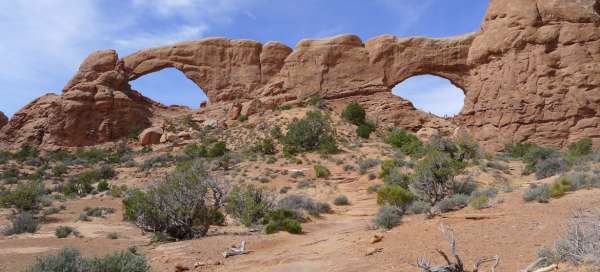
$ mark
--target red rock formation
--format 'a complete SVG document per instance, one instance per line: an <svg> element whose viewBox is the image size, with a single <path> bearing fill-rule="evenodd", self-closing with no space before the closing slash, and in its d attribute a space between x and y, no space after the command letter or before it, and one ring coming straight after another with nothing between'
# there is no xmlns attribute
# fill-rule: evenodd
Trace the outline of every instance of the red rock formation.
<svg viewBox="0 0 600 272"><path fill-rule="evenodd" d="M0 128L1 128L8 123L8 119L6 115L2 112L0 110Z"/></svg>
<svg viewBox="0 0 600 272"><path fill-rule="evenodd" d="M499 150L504 143L526 141L563 146L583 136L592 137L596 146L600 145L600 75L600 7L598 0L563 1L559 0L492 0L480 30L464 36L445 39L403 38L387 35L374 38L364 43L356 36L346 35L320 40L302 40L294 51L283 44L273 42L263 45L252 41L215 38L180 43L169 46L143 50L119 60L114 51L96 52L86 59L78 72L65 88L61 96L49 96L38 99L19 112L0 132L2 141L17 142L32 141L64 145L87 145L112 140L125 135L132 124L150 125L155 104L131 89L127 82L169 66L181 71L207 93L209 103L202 109L205 119L224 120L274 107L283 102L298 101L316 94L337 104L357 99L385 126L397 126L417 131L423 128L451 129L452 125L447 121L415 109L410 102L391 94L391 88L411 76L429 74L445 77L465 92L465 104L459 116L453 120L469 131L490 150Z"/></svg>

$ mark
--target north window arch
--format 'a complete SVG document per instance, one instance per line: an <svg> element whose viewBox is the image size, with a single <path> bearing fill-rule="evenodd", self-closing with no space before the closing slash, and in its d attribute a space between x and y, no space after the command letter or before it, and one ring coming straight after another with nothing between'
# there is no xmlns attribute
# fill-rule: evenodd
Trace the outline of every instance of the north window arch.
<svg viewBox="0 0 600 272"><path fill-rule="evenodd" d="M419 75L410 77L395 85L392 90L392 93L411 102L415 108L428 112L440 117L448 118L459 114L464 105L465 95L464 91L455 85L448 79L439 76L431 75Z"/></svg>
<svg viewBox="0 0 600 272"><path fill-rule="evenodd" d="M193 81L186 77L184 73L175 68L169 67L144 75L129 82L133 89L139 91L142 95L167 106L174 105L186 106L192 109L198 109L201 103L209 101L206 93L196 84Z"/></svg>

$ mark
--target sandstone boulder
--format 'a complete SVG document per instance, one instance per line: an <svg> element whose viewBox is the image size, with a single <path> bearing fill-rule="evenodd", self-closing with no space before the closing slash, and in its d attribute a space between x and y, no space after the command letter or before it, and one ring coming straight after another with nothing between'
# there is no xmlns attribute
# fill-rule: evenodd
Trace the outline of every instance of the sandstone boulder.
<svg viewBox="0 0 600 272"><path fill-rule="evenodd" d="M158 127L151 127L142 131L139 136L139 142L143 145L151 145L160 143L161 138L163 134L163 129Z"/></svg>

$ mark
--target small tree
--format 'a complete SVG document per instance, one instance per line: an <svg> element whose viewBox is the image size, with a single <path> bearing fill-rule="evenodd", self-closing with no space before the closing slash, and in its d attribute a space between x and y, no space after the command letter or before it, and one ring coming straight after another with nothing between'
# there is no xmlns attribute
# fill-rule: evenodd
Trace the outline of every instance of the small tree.
<svg viewBox="0 0 600 272"><path fill-rule="evenodd" d="M328 119L319 112L308 112L304 118L294 120L288 127L288 131L281 141L284 146L284 152L288 154L295 154L301 152L320 150L323 153L333 153L337 151L337 147L335 139L335 132Z"/></svg>
<svg viewBox="0 0 600 272"><path fill-rule="evenodd" d="M432 205L442 200L450 194L454 180L454 178L457 174L458 170L455 163L448 154L435 150L431 150L424 159L419 162L416 168L410 188L422 199L432 204Z"/></svg>
<svg viewBox="0 0 600 272"><path fill-rule="evenodd" d="M202 161L196 160L186 167L182 167L166 177L164 181L156 184L145 191L136 190L128 193L127 197L123 200L124 208L124 217L128 220L134 221L137 226L147 231L161 232L178 239L190 239L206 235L210 225L215 224L214 212L221 208L227 189L226 184L208 175L205 167Z"/></svg>
<svg viewBox="0 0 600 272"><path fill-rule="evenodd" d="M349 104L346 107L342 113L342 118L343 118L349 122L357 126L365 123L365 121L366 113L364 109L358 102L354 101Z"/></svg>

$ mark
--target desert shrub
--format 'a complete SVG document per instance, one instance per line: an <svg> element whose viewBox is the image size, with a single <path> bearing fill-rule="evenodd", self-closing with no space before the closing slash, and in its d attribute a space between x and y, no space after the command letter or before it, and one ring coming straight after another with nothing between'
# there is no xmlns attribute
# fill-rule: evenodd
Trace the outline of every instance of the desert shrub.
<svg viewBox="0 0 600 272"><path fill-rule="evenodd" d="M201 144L189 144L185 146L184 150L184 154L185 154L191 158L195 158L206 157L207 155L207 151L205 146Z"/></svg>
<svg viewBox="0 0 600 272"><path fill-rule="evenodd" d="M527 191L526 190L523 194L523 199L527 202L536 201L541 203L545 203L549 201L550 195L550 185L546 184L541 185L531 184Z"/></svg>
<svg viewBox="0 0 600 272"><path fill-rule="evenodd" d="M139 167L141 171L147 171L156 166L164 167L168 165L168 163L172 162L174 159L170 154L162 154L150 158L143 161L142 165Z"/></svg>
<svg viewBox="0 0 600 272"><path fill-rule="evenodd" d="M369 173L368 175L368 179L371 180L373 180L377 178L376 174L374 173Z"/></svg>
<svg viewBox="0 0 600 272"><path fill-rule="evenodd" d="M364 174L367 173L368 170L380 164L381 162L380 160L367 158L359 158L358 163L359 168L359 172L360 174Z"/></svg>
<svg viewBox="0 0 600 272"><path fill-rule="evenodd" d="M230 192L225 207L225 211L246 226L252 226L257 224L273 207L273 199L270 193L261 188L256 187L253 185L244 185L240 186L234 186Z"/></svg>
<svg viewBox="0 0 600 272"><path fill-rule="evenodd" d="M389 160L385 160L381 165L381 167L379 175L380 177L385 178L392 170L393 169L402 166L402 165L401 161L391 159Z"/></svg>
<svg viewBox="0 0 600 272"><path fill-rule="evenodd" d="M355 170L354 166L347 164L343 166L343 170L346 172L350 172Z"/></svg>
<svg viewBox="0 0 600 272"><path fill-rule="evenodd" d="M127 186L125 185L118 186L114 185L113 184L110 188L110 195L115 198L122 197L127 190Z"/></svg>
<svg viewBox="0 0 600 272"><path fill-rule="evenodd" d="M364 109L358 102L354 101L349 104L346 107L342 113L342 118L353 124L358 126L365 123L365 121L366 113Z"/></svg>
<svg viewBox="0 0 600 272"><path fill-rule="evenodd" d="M222 141L216 141L207 151L207 156L212 158L219 157L223 156L228 150L226 147L226 143Z"/></svg>
<svg viewBox="0 0 600 272"><path fill-rule="evenodd" d="M238 121L243 122L247 121L248 120L248 116L243 114L240 114L239 118L238 116Z"/></svg>
<svg viewBox="0 0 600 272"><path fill-rule="evenodd" d="M97 187L97 191L100 192L104 192L109 190L110 188L110 184L105 180L101 180L103 181L98 182Z"/></svg>
<svg viewBox="0 0 600 272"><path fill-rule="evenodd" d="M109 155L107 150L103 149L95 148L91 148L87 149L78 149L75 153L75 157L79 160L87 164L95 164L99 162L104 161L108 156Z"/></svg>
<svg viewBox="0 0 600 272"><path fill-rule="evenodd" d="M17 152L13 154L13 159L23 162L29 159L34 159L38 158L39 154L39 152L37 148L32 146L28 144L24 144Z"/></svg>
<svg viewBox="0 0 600 272"><path fill-rule="evenodd" d="M303 177L306 175L301 171L294 171L289 175L293 178Z"/></svg>
<svg viewBox="0 0 600 272"><path fill-rule="evenodd" d="M115 210L114 208L104 207L86 207L84 210L84 211L87 216L98 217L103 217L108 214L111 214L115 212Z"/></svg>
<svg viewBox="0 0 600 272"><path fill-rule="evenodd" d="M535 144L527 143L517 143L515 144L509 144L505 145L504 150L510 157L515 158L524 158L526 154L530 153L533 149L538 148Z"/></svg>
<svg viewBox="0 0 600 272"><path fill-rule="evenodd" d="M568 177L564 176L561 176L550 185L550 192L549 190L550 197L555 198L561 197L565 195L567 191L571 191L573 190L573 186L571 182Z"/></svg>
<svg viewBox="0 0 600 272"><path fill-rule="evenodd" d="M13 155L13 154L7 151L0 150L0 165L6 164L8 162L12 159Z"/></svg>
<svg viewBox="0 0 600 272"><path fill-rule="evenodd" d="M38 222L31 213L24 211L15 216L15 217L11 219L11 225L4 232L5 235L11 235L25 233L34 233L38 230L39 226Z"/></svg>
<svg viewBox="0 0 600 272"><path fill-rule="evenodd" d="M285 186L281 188L280 187L279 193L281 194L285 194L292 188L289 186Z"/></svg>
<svg viewBox="0 0 600 272"><path fill-rule="evenodd" d="M568 170L567 163L561 158L547 158L549 159L542 160L536 163L535 169L536 169L535 173L537 179L541 179L556 175L564 172Z"/></svg>
<svg viewBox="0 0 600 272"><path fill-rule="evenodd" d="M460 165L447 154L436 150L430 150L423 160L419 161L412 178L412 181L410 187L413 192L423 200L427 201L432 204L442 200L450 194L454 182L454 178L459 172L461 170Z"/></svg>
<svg viewBox="0 0 600 272"><path fill-rule="evenodd" d="M456 146L457 150L453 158L463 161L471 160L479 158L482 156L482 152L478 142L473 138L470 134L462 133L455 138L454 142Z"/></svg>
<svg viewBox="0 0 600 272"><path fill-rule="evenodd" d="M20 178L21 174L18 168L14 165L7 168L7 169L0 173L0 177L3 179L5 184L16 184Z"/></svg>
<svg viewBox="0 0 600 272"><path fill-rule="evenodd" d="M423 150L423 143L414 135L404 130L399 129L389 131L385 139L385 142L395 147L400 149L404 154L411 156L418 156Z"/></svg>
<svg viewBox="0 0 600 272"><path fill-rule="evenodd" d="M450 186L451 195L452 194L459 194L470 195L477 190L478 185L477 184L473 177L469 175L466 176L460 179L455 179L453 183Z"/></svg>
<svg viewBox="0 0 600 272"><path fill-rule="evenodd" d="M420 214L425 213L431 210L431 204L427 202L419 200L415 200L417 201L413 201L409 207L407 209L408 212L412 214Z"/></svg>
<svg viewBox="0 0 600 272"><path fill-rule="evenodd" d="M373 124L367 123L362 123L364 124L360 124L356 129L356 134L360 137L364 139L369 139L371 133L375 130L375 126Z"/></svg>
<svg viewBox="0 0 600 272"><path fill-rule="evenodd" d="M114 240L118 239L119 238L119 234L116 232L111 232L109 233L108 233L106 237L109 239Z"/></svg>
<svg viewBox="0 0 600 272"><path fill-rule="evenodd" d="M28 181L30 182L22 183L18 184L14 191L8 193L2 197L0 197L0 205L10 207L14 207L20 210L28 211L40 209L43 197L45 195L45 191L44 187L42 183L37 181Z"/></svg>
<svg viewBox="0 0 600 272"><path fill-rule="evenodd" d="M334 204L338 206L350 205L349 200L345 195L340 195L334 199Z"/></svg>
<svg viewBox="0 0 600 272"><path fill-rule="evenodd" d="M283 105L279 105L278 108L278 109L282 111L289 110L292 108L290 104L281 104Z"/></svg>
<svg viewBox="0 0 600 272"><path fill-rule="evenodd" d="M304 118L295 120L290 124L289 124L287 133L282 137L281 141L284 146L284 153L293 155L302 152L313 151L318 150L322 153L327 154L332 154L337 152L338 150L335 140L335 132L328 119L319 112L309 112Z"/></svg>
<svg viewBox="0 0 600 272"><path fill-rule="evenodd" d="M296 211L304 211L308 212L311 216L318 216L322 213L327 213L331 211L331 207L326 203L315 202L312 198L302 195L288 195L278 201L277 208L283 208L288 209Z"/></svg>
<svg viewBox="0 0 600 272"><path fill-rule="evenodd" d="M78 250L69 248L64 248L59 251L57 255L51 256L38 257L35 262L31 266L27 268L26 272L47 272L51 271L72 272L146 272L150 271L150 267L147 263L145 257L138 255L132 250L123 251L115 253L99 258L83 258Z"/></svg>
<svg viewBox="0 0 600 272"><path fill-rule="evenodd" d="M377 203L382 206L387 206L385 205L394 206L402 210L406 209L415 198L414 194L402 187L397 185L385 185L379 189L377 193Z"/></svg>
<svg viewBox="0 0 600 272"><path fill-rule="evenodd" d="M302 233L301 223L295 219L297 217L296 213L292 210L283 208L279 208L269 212L266 217L263 223L265 223L265 231L268 235L274 233L278 231L286 231L293 234L298 234Z"/></svg>
<svg viewBox="0 0 600 272"><path fill-rule="evenodd" d="M125 219L135 222L137 226L147 231L156 232L162 232L174 238L181 239L188 239L204 236L213 222L213 211L221 208L226 192L224 184L209 176L204 163L199 160L195 160L187 167L168 174L162 182L152 185L145 191L136 190L130 191L123 201Z"/></svg>
<svg viewBox="0 0 600 272"><path fill-rule="evenodd" d="M573 188L573 190L583 189L600 188L600 177L595 172L594 175L590 175L586 173L578 172L574 172L566 175L567 178L571 181Z"/></svg>
<svg viewBox="0 0 600 272"><path fill-rule="evenodd" d="M254 152L263 154L268 155L272 155L277 153L277 152L274 141L273 140L269 138L265 138L265 139L260 140L252 147L252 151Z"/></svg>
<svg viewBox="0 0 600 272"><path fill-rule="evenodd" d="M373 221L376 226L385 228L386 229L391 229L400 224L403 214L402 210L398 209L397 207L389 206L384 206L379 208L378 212Z"/></svg>
<svg viewBox="0 0 600 272"><path fill-rule="evenodd" d="M401 168L396 167L391 170L388 174L384 176L383 180L386 185L396 185L401 187L405 189L408 189L410 182L410 175L407 174L402 172Z"/></svg>
<svg viewBox="0 0 600 272"><path fill-rule="evenodd" d="M68 167L63 163L58 163L60 164L56 164L52 169L52 175L55 177L61 177L68 172Z"/></svg>
<svg viewBox="0 0 600 272"><path fill-rule="evenodd" d="M586 137L581 139L576 142L569 145L568 148L568 155L572 157L579 157L588 155L592 153L593 152L592 147L592 141L591 139Z"/></svg>
<svg viewBox="0 0 600 272"><path fill-rule="evenodd" d="M468 195L459 194L455 194L450 197L438 202L435 206L437 209L444 213L456 210L461 209L467 206L468 203L470 198Z"/></svg>
<svg viewBox="0 0 600 272"><path fill-rule="evenodd" d="M58 238L65 238L72 234L76 236L78 236L78 232L75 228L68 226L60 226L56 228L55 232L55 236Z"/></svg>
<svg viewBox="0 0 600 272"><path fill-rule="evenodd" d="M369 186L368 185L367 192L371 193L375 193L384 185L378 184L374 184Z"/></svg>
<svg viewBox="0 0 600 272"><path fill-rule="evenodd" d="M470 206L475 209L481 209L488 208L490 200L488 196L484 194L481 195L473 196L472 196L469 201L469 206Z"/></svg>
<svg viewBox="0 0 600 272"><path fill-rule="evenodd" d="M328 178L331 174L330 170L326 167L322 165L318 164L313 166L314 171L317 178Z"/></svg>
<svg viewBox="0 0 600 272"><path fill-rule="evenodd" d="M297 186L298 189L304 189L312 187L315 187L314 182L310 181L312 180L306 180L306 179L298 182L296 186Z"/></svg>

